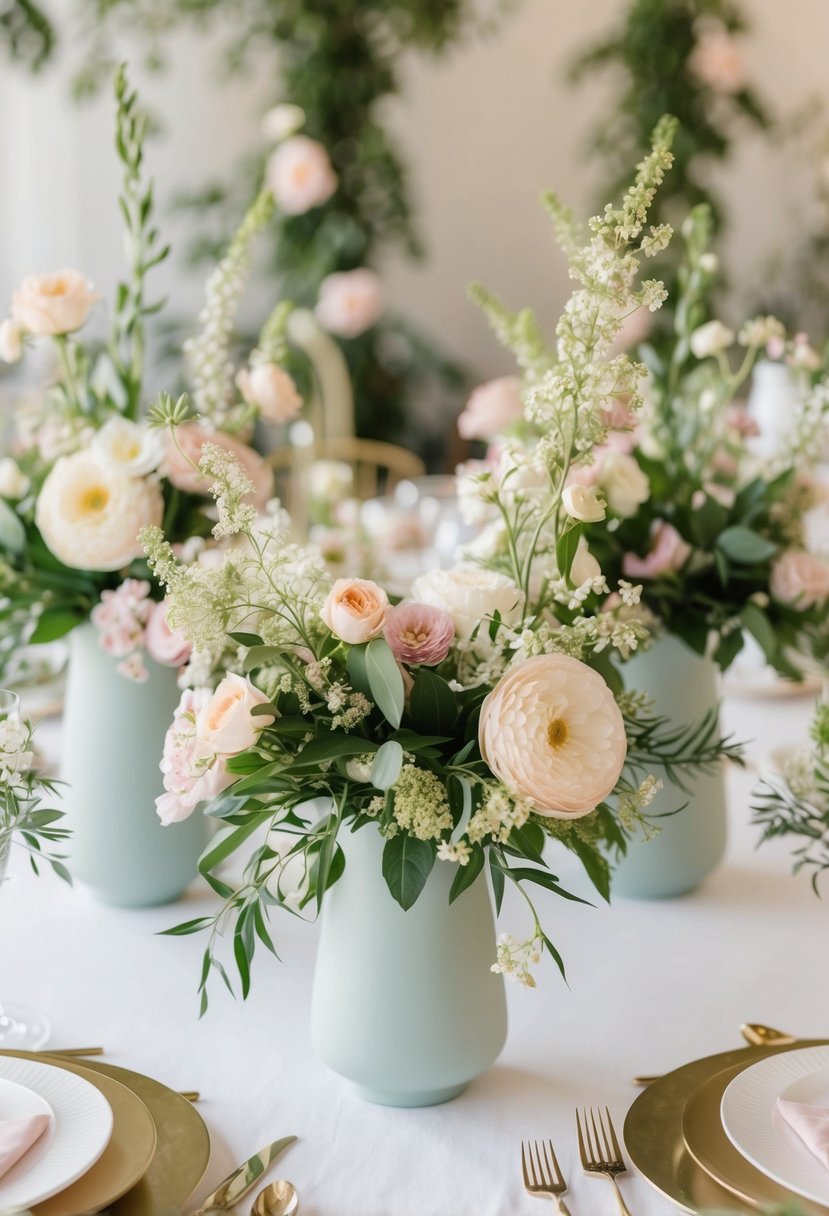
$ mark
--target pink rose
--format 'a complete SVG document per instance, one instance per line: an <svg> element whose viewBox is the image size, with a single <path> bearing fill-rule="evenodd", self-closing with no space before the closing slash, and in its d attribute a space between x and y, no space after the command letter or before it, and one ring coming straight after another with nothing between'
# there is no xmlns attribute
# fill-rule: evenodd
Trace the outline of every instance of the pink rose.
<svg viewBox="0 0 829 1216"><path fill-rule="evenodd" d="M655 521L651 530L651 546L647 555L643 559L632 553L626 553L623 558L623 573L629 578L655 578L664 573L677 571L684 565L691 553L691 548L672 525L664 521Z"/></svg>
<svg viewBox="0 0 829 1216"><path fill-rule="evenodd" d="M144 643L149 654L159 664L172 667L179 667L186 663L190 656L192 649L191 643L178 631L171 628L167 620L168 602L166 599L159 603L155 604L146 627Z"/></svg>
<svg viewBox="0 0 829 1216"><path fill-rule="evenodd" d="M198 466L204 444L212 444L236 456L245 473L253 484L253 490L245 499L258 508L262 508L271 496L273 488L273 476L271 470L262 457L246 444L224 432L207 430L197 423L187 423L177 428L176 436L181 453L171 439L167 445L163 470L172 485L179 489L194 494L209 495L210 482L194 469L188 461Z"/></svg>
<svg viewBox="0 0 829 1216"><path fill-rule="evenodd" d="M262 729L275 721L271 714L253 716L251 712L255 706L268 704L268 698L253 685L250 680L232 673L226 676L199 712L196 724L196 731L199 747L205 752L228 756L239 754L254 745Z"/></svg>
<svg viewBox="0 0 829 1216"><path fill-rule="evenodd" d="M193 690L188 689L183 692L172 722L167 731L161 763L165 793L156 799L156 809L163 825L186 820L200 802L212 800L236 779L234 774L229 773L223 760L218 755L206 753L199 745L196 732L196 722L199 714L212 697L208 689Z"/></svg>
<svg viewBox="0 0 829 1216"><path fill-rule="evenodd" d="M716 92L732 95L740 92L746 85L747 73L743 54L736 40L725 27L716 26L703 31L688 61L690 69L699 80Z"/></svg>
<svg viewBox="0 0 829 1216"><path fill-rule="evenodd" d="M389 602L385 591L371 580L342 578L336 581L328 595L322 610L322 619L334 635L351 645L364 643L377 636L383 631L389 609Z"/></svg>
<svg viewBox="0 0 829 1216"><path fill-rule="evenodd" d="M389 612L385 627L385 637L398 662L415 665L436 666L446 658L454 636L454 624L450 615L443 609L427 604L410 602L399 604Z"/></svg>
<svg viewBox="0 0 829 1216"><path fill-rule="evenodd" d="M282 143L274 152L268 162L266 170L266 185L272 192L279 208L289 215L300 215L327 202L337 189L338 181L326 149L318 142L303 135L296 135Z"/></svg>
<svg viewBox="0 0 829 1216"><path fill-rule="evenodd" d="M804 610L829 599L829 564L824 559L805 551L788 550L773 563L770 586L772 596L777 600Z"/></svg>
<svg viewBox="0 0 829 1216"><path fill-rule="evenodd" d="M457 421L458 434L465 440L490 440L505 431L523 417L523 405L521 395L521 383L519 378L511 376L495 379L479 386L473 391Z"/></svg>
<svg viewBox="0 0 829 1216"><path fill-rule="evenodd" d="M258 409L263 418L276 423L286 423L296 418L302 407L303 402L293 379L282 367L274 363L259 363L248 369L241 369L236 376L236 384L245 400Z"/></svg>
<svg viewBox="0 0 829 1216"><path fill-rule="evenodd" d="M364 268L345 272L329 274L321 283L315 313L317 320L330 333L346 338L355 338L377 323L382 310L382 291L379 278L374 271Z"/></svg>
<svg viewBox="0 0 829 1216"><path fill-rule="evenodd" d="M638 426L638 419L626 402L619 398L615 398L610 406L604 408L602 412L604 424L612 431L632 431Z"/></svg>

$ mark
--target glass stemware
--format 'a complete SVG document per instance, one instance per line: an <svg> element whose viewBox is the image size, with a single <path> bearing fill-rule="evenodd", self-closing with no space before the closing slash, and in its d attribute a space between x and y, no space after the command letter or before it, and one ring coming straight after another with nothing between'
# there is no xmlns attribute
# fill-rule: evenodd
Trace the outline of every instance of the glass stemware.
<svg viewBox="0 0 829 1216"><path fill-rule="evenodd" d="M51 1029L49 1023L43 1016L14 1003L6 1003L0 999L0 1049L13 1050L36 1050L44 1045L50 1037ZM6 875L15 825L16 814L19 798L9 787L4 777L0 774L0 895L7 881ZM16 693L0 688L0 731L4 723L20 720L20 702Z"/></svg>

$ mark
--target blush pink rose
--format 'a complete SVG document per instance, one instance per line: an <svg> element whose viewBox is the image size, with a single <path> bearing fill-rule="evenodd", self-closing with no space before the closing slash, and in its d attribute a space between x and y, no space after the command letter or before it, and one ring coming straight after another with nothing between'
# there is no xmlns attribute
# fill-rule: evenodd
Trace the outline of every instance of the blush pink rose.
<svg viewBox="0 0 829 1216"><path fill-rule="evenodd" d="M408 602L393 607L388 615L385 627L385 637L397 661L414 665L437 666L448 654L455 632L451 616L443 609L427 604Z"/></svg>
<svg viewBox="0 0 829 1216"><path fill-rule="evenodd" d="M212 697L208 689L188 690L183 692L172 722L167 731L160 768L163 775L164 793L156 801L156 810L164 826L187 819L199 803L212 800L236 779L234 774L229 773L222 758L201 748L197 737L196 724L199 715Z"/></svg>
<svg viewBox="0 0 829 1216"><path fill-rule="evenodd" d="M245 400L258 409L263 418L276 423L283 423L291 421L296 418L302 408L303 400L292 377L280 366L274 363L261 363L253 366L249 369L241 369L236 376L236 384Z"/></svg>
<svg viewBox="0 0 829 1216"><path fill-rule="evenodd" d="M279 208L289 215L300 215L327 202L337 189L338 181L326 149L318 142L304 135L296 135L279 145L270 158L266 168L266 185L272 192Z"/></svg>
<svg viewBox="0 0 829 1216"><path fill-rule="evenodd" d="M186 492L208 496L211 483L194 469L188 461L198 466L204 444L211 444L231 453L235 456L253 485L252 491L245 499L261 510L273 493L273 474L266 462L251 447L225 432L208 430L195 423L187 423L177 428L176 436L181 453L171 439L167 444L163 469L170 482L177 488Z"/></svg>
<svg viewBox="0 0 829 1216"><path fill-rule="evenodd" d="M26 276L12 297L12 320L25 332L45 336L61 335L76 331L84 324L94 302L100 298L84 275L74 270L65 270L55 273Z"/></svg>
<svg viewBox="0 0 829 1216"><path fill-rule="evenodd" d="M318 301L315 311L316 318L324 329L335 335L346 338L355 338L376 324L381 314L383 305L381 284L378 275L370 269L362 268L349 271L330 274L320 284Z"/></svg>
<svg viewBox="0 0 829 1216"><path fill-rule="evenodd" d="M747 69L742 51L737 41L725 27L716 26L703 31L688 61L689 67L699 80L716 92L729 95L737 94L745 87L747 80Z"/></svg>
<svg viewBox="0 0 829 1216"><path fill-rule="evenodd" d="M677 571L684 565L691 553L691 548L672 525L664 521L655 521L651 531L651 546L647 555L643 559L632 553L626 553L623 558L623 573L629 578L655 578L662 574Z"/></svg>
<svg viewBox="0 0 829 1216"><path fill-rule="evenodd" d="M775 562L772 568L770 587L773 597L780 602L790 604L801 609L806 609L829 599L829 564L826 560L805 551L790 550L783 553Z"/></svg>
<svg viewBox="0 0 829 1216"><path fill-rule="evenodd" d="M489 441L505 431L523 417L523 405L521 395L521 383L518 377L509 376L492 380L479 386L471 393L464 410L459 416L457 422L458 433L464 440L480 440Z"/></svg>
<svg viewBox="0 0 829 1216"><path fill-rule="evenodd" d="M323 621L335 636L352 645L364 643L383 632L389 610L389 602L385 591L371 580L342 578L336 581L328 595L321 613Z"/></svg>
<svg viewBox="0 0 829 1216"><path fill-rule="evenodd" d="M166 599L154 605L145 630L144 644L151 657L159 664L172 667L179 667L186 663L190 656L192 649L191 643L178 631L171 628L167 620L168 602Z"/></svg>
<svg viewBox="0 0 829 1216"><path fill-rule="evenodd" d="M225 677L199 712L196 725L196 730L199 746L204 752L227 756L239 754L255 744L262 729L275 721L273 715L267 714L253 716L251 711L257 706L268 704L268 698L247 679L232 672Z"/></svg>

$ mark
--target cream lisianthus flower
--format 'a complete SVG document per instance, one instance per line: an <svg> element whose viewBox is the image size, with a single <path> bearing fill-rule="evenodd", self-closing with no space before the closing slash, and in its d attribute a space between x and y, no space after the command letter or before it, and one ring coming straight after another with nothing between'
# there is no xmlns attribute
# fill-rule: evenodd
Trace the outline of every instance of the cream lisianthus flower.
<svg viewBox="0 0 829 1216"><path fill-rule="evenodd" d="M3 457L0 461L0 497L12 500L19 500L26 494L30 486L30 480L22 471L14 459L10 457Z"/></svg>
<svg viewBox="0 0 829 1216"><path fill-rule="evenodd" d="M477 639L485 646L489 638L487 623L498 612L503 623L508 626L515 625L520 621L524 603L523 593L512 579L500 573L475 567L456 567L445 570L434 570L415 579L411 591L411 600L443 608L453 620L457 637L468 640L477 629Z"/></svg>
<svg viewBox="0 0 829 1216"><path fill-rule="evenodd" d="M727 349L734 342L735 336L734 332L718 320L712 320L696 328L689 339L692 352L698 360L714 356Z"/></svg>
<svg viewBox="0 0 829 1216"><path fill-rule="evenodd" d="M164 505L160 487L154 480L132 477L90 452L78 452L59 459L46 478L37 501L36 523L47 546L57 558L71 568L104 571L121 569L144 553L136 537L144 526L161 526Z"/></svg>
<svg viewBox="0 0 829 1216"><path fill-rule="evenodd" d="M620 777L628 749L623 718L611 691L601 675L574 658L556 653L528 659L506 673L482 704L479 728L479 743L484 760L510 791L527 802L540 814L556 818L580 817L589 813L611 793Z"/></svg>
<svg viewBox="0 0 829 1216"><path fill-rule="evenodd" d="M599 478L600 488L604 491L609 508L624 519L635 515L640 505L650 497L650 484L649 479L633 456L620 452L610 451L602 460Z"/></svg>
<svg viewBox="0 0 829 1216"><path fill-rule="evenodd" d="M570 517L583 522L598 522L604 519L606 515L605 506L592 487L576 484L572 484L565 487L562 493L562 502L566 512Z"/></svg>
<svg viewBox="0 0 829 1216"><path fill-rule="evenodd" d="M93 303L100 298L84 275L74 270L64 270L56 273L27 276L12 297L12 318L24 331L41 336L51 336L68 334L80 328L85 322Z"/></svg>
<svg viewBox="0 0 829 1216"><path fill-rule="evenodd" d="M91 446L103 462L112 464L124 473L135 476L142 476L156 469L164 456L165 444L161 434L122 417L111 417L95 435Z"/></svg>

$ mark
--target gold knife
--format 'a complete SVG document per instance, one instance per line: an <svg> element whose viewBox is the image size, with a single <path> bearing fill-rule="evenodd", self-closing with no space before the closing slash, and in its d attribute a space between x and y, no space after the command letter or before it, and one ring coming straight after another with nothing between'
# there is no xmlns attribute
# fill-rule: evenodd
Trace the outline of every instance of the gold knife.
<svg viewBox="0 0 829 1216"><path fill-rule="evenodd" d="M202 1203L201 1207L190 1216L207 1216L211 1212L226 1211L232 1208L258 1183L273 1161L288 1145L296 1140L296 1136L290 1135L268 1145L231 1173Z"/></svg>

